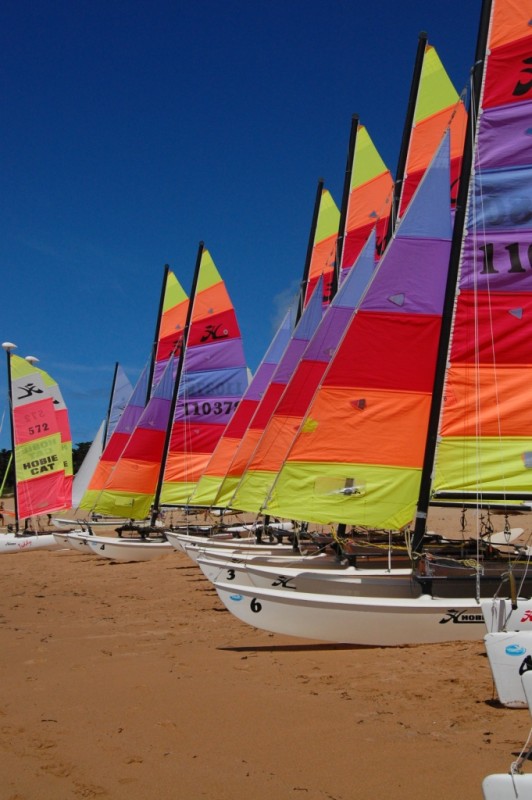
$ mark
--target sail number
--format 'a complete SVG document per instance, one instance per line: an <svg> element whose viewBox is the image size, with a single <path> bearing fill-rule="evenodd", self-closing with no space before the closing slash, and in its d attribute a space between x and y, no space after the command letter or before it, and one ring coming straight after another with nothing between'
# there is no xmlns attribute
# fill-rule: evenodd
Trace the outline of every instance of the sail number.
<svg viewBox="0 0 532 800"><path fill-rule="evenodd" d="M527 271L523 265L518 243L512 243L504 246L504 248L508 253L509 266L508 273L523 273ZM494 244L488 243L479 248L483 254L483 267L480 274L494 274L500 271L494 267ZM532 244L526 250L529 265L532 265Z"/></svg>
<svg viewBox="0 0 532 800"><path fill-rule="evenodd" d="M235 410L238 404L238 401L233 401L226 400L222 401L215 401L211 402L207 401L202 402L194 401L185 401L184 406L185 416L208 416L212 414L217 416L222 415L229 415Z"/></svg>
<svg viewBox="0 0 532 800"><path fill-rule="evenodd" d="M38 434L43 433L49 430L49 426L48 423L43 423L28 427L27 431L29 435L34 435Z"/></svg>

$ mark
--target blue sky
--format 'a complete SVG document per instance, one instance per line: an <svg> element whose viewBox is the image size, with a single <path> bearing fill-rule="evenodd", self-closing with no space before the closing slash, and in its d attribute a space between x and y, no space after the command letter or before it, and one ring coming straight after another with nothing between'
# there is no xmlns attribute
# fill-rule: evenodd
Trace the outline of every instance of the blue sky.
<svg viewBox="0 0 532 800"><path fill-rule="evenodd" d="M340 204L351 116L358 113L388 166L395 171L419 31L426 30L458 90L465 87L475 48L481 0L399 0L364 3L359 0L225 0L172 0L51 0L47 2L4 0L0 12L0 49L3 107L1 163L2 184L0 249L3 281L0 325L2 341L16 342L19 356L33 354L61 386L69 410L74 443L91 440L106 410L114 363L118 360L134 382L148 357L154 333L164 264L168 263L189 292L199 240L204 240L225 280L239 318L249 367L256 369L280 319L294 295L302 273L317 182L320 177ZM7 408L6 368L0 369L1 412ZM10 448L8 423L3 424L0 447Z"/></svg>

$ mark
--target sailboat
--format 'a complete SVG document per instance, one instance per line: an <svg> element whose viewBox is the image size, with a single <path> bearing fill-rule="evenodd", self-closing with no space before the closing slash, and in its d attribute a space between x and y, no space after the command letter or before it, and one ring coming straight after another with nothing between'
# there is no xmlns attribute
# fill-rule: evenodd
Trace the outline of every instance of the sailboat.
<svg viewBox="0 0 532 800"><path fill-rule="evenodd" d="M196 469L200 463L199 452L203 451L203 458L207 460L219 437L222 427L231 417L247 384L247 374L239 328L231 301L210 254L200 242L190 301L179 341L166 361L166 365L118 458L98 494L97 508L107 513L126 508L132 516L142 517L151 513L150 525L140 531L142 540L104 541L91 539L86 542L97 555L120 560L142 560L153 557L156 552L166 552L174 550L157 524L170 450L173 456L171 478L179 476L175 463L188 478L187 456ZM192 458L186 448L193 443L196 449ZM191 422L187 417L202 416L201 422ZM167 491L166 502L175 500L175 493L170 498ZM181 448L183 463L176 457Z"/></svg>
<svg viewBox="0 0 532 800"><path fill-rule="evenodd" d="M6 342L2 345L7 355L8 381L11 409L11 431L15 468L15 487L14 502L15 514L14 531L3 535L0 541L0 553L22 552L39 548L54 549L58 546L52 534L37 534L26 526L32 517L70 507L72 486L72 451L67 410L57 383L43 370L35 366L37 359L33 357L21 358L11 351L17 346L10 342ZM20 530L20 520L26 520L24 530Z"/></svg>
<svg viewBox="0 0 532 800"><path fill-rule="evenodd" d="M452 240L441 235L448 212L431 204L430 219L423 220L424 234L408 244L410 264L416 259L426 267L411 284L404 275L394 281L396 291L377 294L380 276L383 291L388 271L379 269L354 324L348 331L273 488L267 510L297 515L303 507L309 519L342 521L400 531L415 520L412 553L422 552L429 504L435 500L468 499L475 507L525 510L529 494L527 458L528 373L527 272L522 263L530 233L530 148L527 123L532 89L526 65L530 44L529 16L523 4L496 0L490 22L491 3L484 3L474 73L471 116L476 128L474 158L471 138L466 142ZM483 579L480 567L470 570L479 589L468 596L456 592L451 581L426 580L419 598L361 597L357 598L230 585L227 581L215 583L220 598L235 615L253 626L313 639L383 645L479 638L485 628L481 606ZM413 326L406 313L380 322L378 337L371 318L394 302L402 307L415 296L428 304L445 272L431 282L431 291L423 282L435 265L436 249L432 245L430 259L421 255L437 213L440 221L439 242L447 241L448 272L439 346L435 348L426 324L419 328L419 342L412 342ZM382 261L397 258L398 242L417 225L411 205ZM415 194L413 205L434 182L434 164ZM386 351L377 348L379 339L390 324ZM371 363L379 363L379 376L372 375ZM445 402L440 425L440 413L446 379ZM480 285L473 296L473 277ZM392 325L393 320L405 323L401 329ZM315 454L328 452L328 462ZM498 334L493 338L492 317ZM482 113L475 117L479 100Z"/></svg>

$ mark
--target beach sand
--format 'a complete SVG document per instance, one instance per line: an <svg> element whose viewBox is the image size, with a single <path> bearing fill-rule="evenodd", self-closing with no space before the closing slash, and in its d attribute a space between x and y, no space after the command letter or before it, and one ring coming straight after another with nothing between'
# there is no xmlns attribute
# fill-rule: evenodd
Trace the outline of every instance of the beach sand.
<svg viewBox="0 0 532 800"><path fill-rule="evenodd" d="M174 552L149 562L119 564L70 550L15 553L0 558L1 621L0 630L0 800L65 800L81 798L215 800L363 800L367 798L481 798L481 781L490 772L506 772L525 742L531 723L528 710L506 709L497 702L480 629L478 642L392 648L370 648L315 643L263 632L243 625L225 610L212 587L185 555Z"/></svg>

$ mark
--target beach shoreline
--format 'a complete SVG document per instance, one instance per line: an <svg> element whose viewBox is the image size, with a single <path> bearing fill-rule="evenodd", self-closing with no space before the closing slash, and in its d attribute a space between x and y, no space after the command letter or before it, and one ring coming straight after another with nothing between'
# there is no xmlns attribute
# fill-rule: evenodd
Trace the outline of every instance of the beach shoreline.
<svg viewBox="0 0 532 800"><path fill-rule="evenodd" d="M318 800L393 796L396 800L451 796L480 797L482 779L491 772L507 772L529 733L530 721L527 711L503 708L497 701L480 631L478 641L390 648L331 645L271 634L243 625L225 610L212 587L186 555L174 552L149 562L120 564L68 550L19 552L0 559L2 622L0 628L2 700L0 707L2 797L6 800L52 800L81 797L120 800L170 799L265 800L273 797Z"/></svg>

